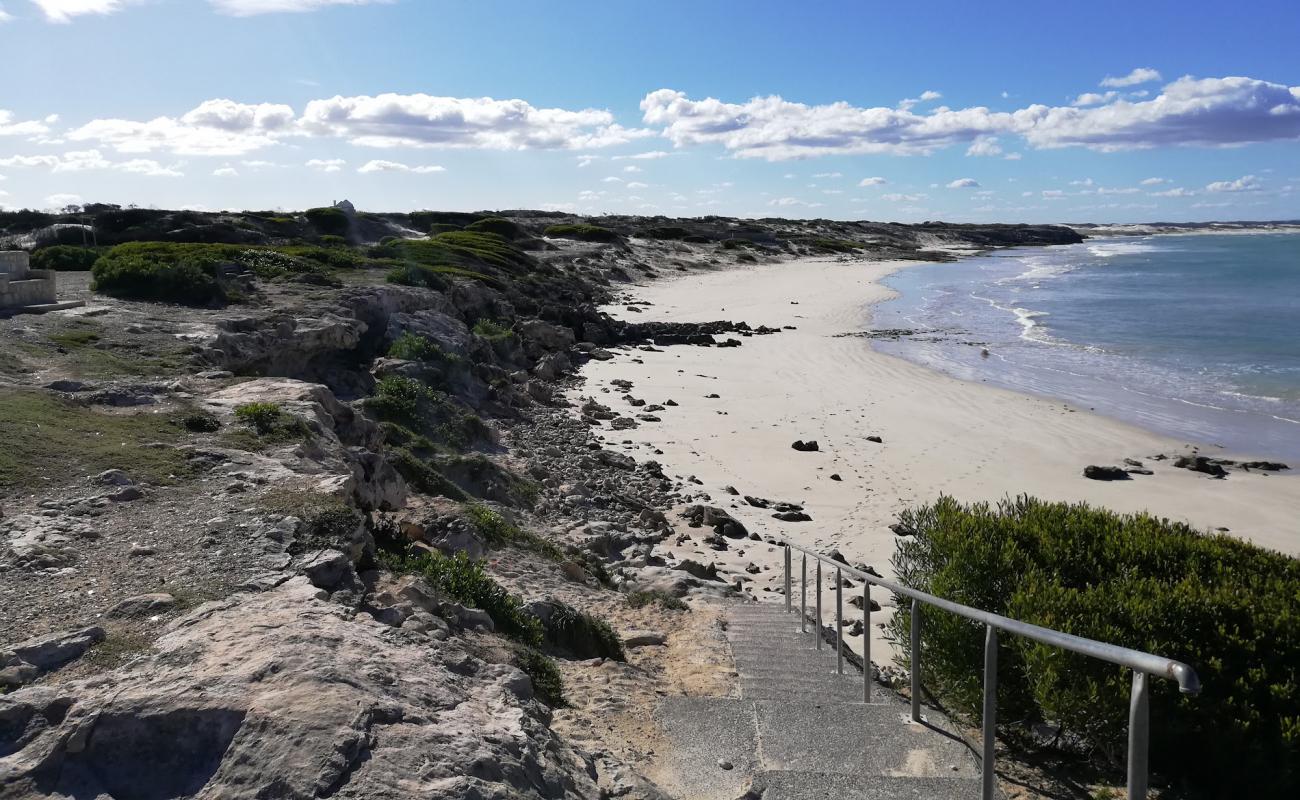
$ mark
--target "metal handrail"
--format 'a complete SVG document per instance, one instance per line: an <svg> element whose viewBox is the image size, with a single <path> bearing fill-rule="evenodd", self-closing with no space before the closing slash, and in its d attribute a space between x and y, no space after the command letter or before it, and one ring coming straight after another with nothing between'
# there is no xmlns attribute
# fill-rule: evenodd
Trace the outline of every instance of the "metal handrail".
<svg viewBox="0 0 1300 800"><path fill-rule="evenodd" d="M985 625L983 722L982 797L987 800L994 798L995 773L993 767L995 746L998 632L1002 631L1133 669L1128 750L1127 799L1142 800L1147 797L1148 783L1147 756L1149 736L1148 675L1176 681L1182 694L1198 694L1201 687L1196 671L1187 664L1153 654L1069 634L984 611L906 587L789 542L778 540L784 551L785 611L792 611L792 552L801 552L801 585L800 628L806 631L807 597L807 557L812 556L816 563L816 601L817 649L821 649L822 615L821 578L823 562L835 567L837 672L843 675L843 576L845 572L863 581L863 702L870 702L871 667L870 648L871 585L911 599L910 651L911 721L921 723L920 704L921 604L927 604Z"/></svg>

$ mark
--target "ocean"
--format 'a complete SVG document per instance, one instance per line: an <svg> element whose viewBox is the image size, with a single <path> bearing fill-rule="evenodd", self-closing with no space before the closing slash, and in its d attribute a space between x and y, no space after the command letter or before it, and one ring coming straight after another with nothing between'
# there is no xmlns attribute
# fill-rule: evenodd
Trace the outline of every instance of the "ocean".
<svg viewBox="0 0 1300 800"><path fill-rule="evenodd" d="M956 376L1059 399L1187 441L1223 446L1229 453L1300 461L1300 234L1193 234L1091 239L1079 245L1005 250L953 262L904 269L884 281L901 295L874 308L872 329L911 329L915 334L873 341L878 349Z"/></svg>

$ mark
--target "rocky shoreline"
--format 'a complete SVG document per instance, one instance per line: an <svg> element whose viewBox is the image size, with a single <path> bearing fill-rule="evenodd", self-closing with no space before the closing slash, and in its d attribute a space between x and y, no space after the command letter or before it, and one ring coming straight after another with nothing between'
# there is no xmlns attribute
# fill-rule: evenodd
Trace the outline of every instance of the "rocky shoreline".
<svg viewBox="0 0 1300 800"><path fill-rule="evenodd" d="M434 223L462 227L485 219L510 235L481 241L510 256L481 255L472 274L439 278L437 288L394 285L372 267L349 267L306 282L237 272L246 303L199 308L103 297L72 280L62 285L85 309L7 321L0 342L0 401L17 461L0 461L4 498L0 548L0 797L140 794L161 797L539 797L656 796L654 731L641 724L662 694L726 686L727 669L707 645L718 600L746 593L745 580L662 555L664 542L765 547L720 508L685 504L701 493L691 480L671 480L654 460L613 450L595 437L658 422L655 398L591 399L574 410L565 398L577 367L611 357L610 348L736 347L781 330L732 322L621 322L596 310L626 276L786 259L828 247L927 259L937 245L987 246L1068 240L1074 233L1043 226L882 226L819 222L602 218L612 240L595 243L545 237L555 217L523 212ZM443 563L482 563L478 590L516 617L479 609L410 565ZM355 222L353 249L406 233L412 221L376 216ZM180 212L157 212L118 239L177 237ZM196 237L235 229L245 239L264 222L187 215ZM66 222L7 238L31 246L69 235Z"/></svg>

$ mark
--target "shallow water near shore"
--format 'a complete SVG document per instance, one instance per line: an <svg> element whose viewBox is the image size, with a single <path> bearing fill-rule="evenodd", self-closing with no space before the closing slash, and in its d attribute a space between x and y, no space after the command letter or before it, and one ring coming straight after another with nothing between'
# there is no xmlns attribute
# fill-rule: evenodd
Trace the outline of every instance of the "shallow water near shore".
<svg viewBox="0 0 1300 800"><path fill-rule="evenodd" d="M914 335L875 340L876 349L964 378L1060 399L1165 434L1221 446L1229 453L1300 461L1300 234L1158 236L1093 239L1079 245L1003 251L960 261L901 270L883 282L901 295L874 308L872 329L913 329Z"/></svg>

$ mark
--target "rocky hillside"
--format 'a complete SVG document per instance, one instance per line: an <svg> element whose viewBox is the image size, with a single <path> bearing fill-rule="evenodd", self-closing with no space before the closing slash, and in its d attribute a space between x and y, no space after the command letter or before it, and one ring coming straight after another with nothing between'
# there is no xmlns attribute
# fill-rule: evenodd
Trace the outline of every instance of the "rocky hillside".
<svg viewBox="0 0 1300 800"><path fill-rule="evenodd" d="M635 768L652 753L636 724L693 655L666 634L698 626L710 600L744 591L744 580L658 555L655 544L707 522L706 538L749 538L709 509L678 517L685 488L657 466L604 448L601 438L656 410L592 402L570 409L559 393L582 364L619 348L742 345L748 337L781 333L727 321L698 325L619 323L597 310L623 280L800 256L936 259L947 249L1079 241L1073 230L1043 226L903 225L817 221L576 217L537 212L366 214L344 207L302 213L212 214L90 206L76 214L0 213L0 246L32 249L34 265L59 269L63 295L88 301L84 309L0 320L0 699L0 797L537 797L660 796Z"/></svg>

